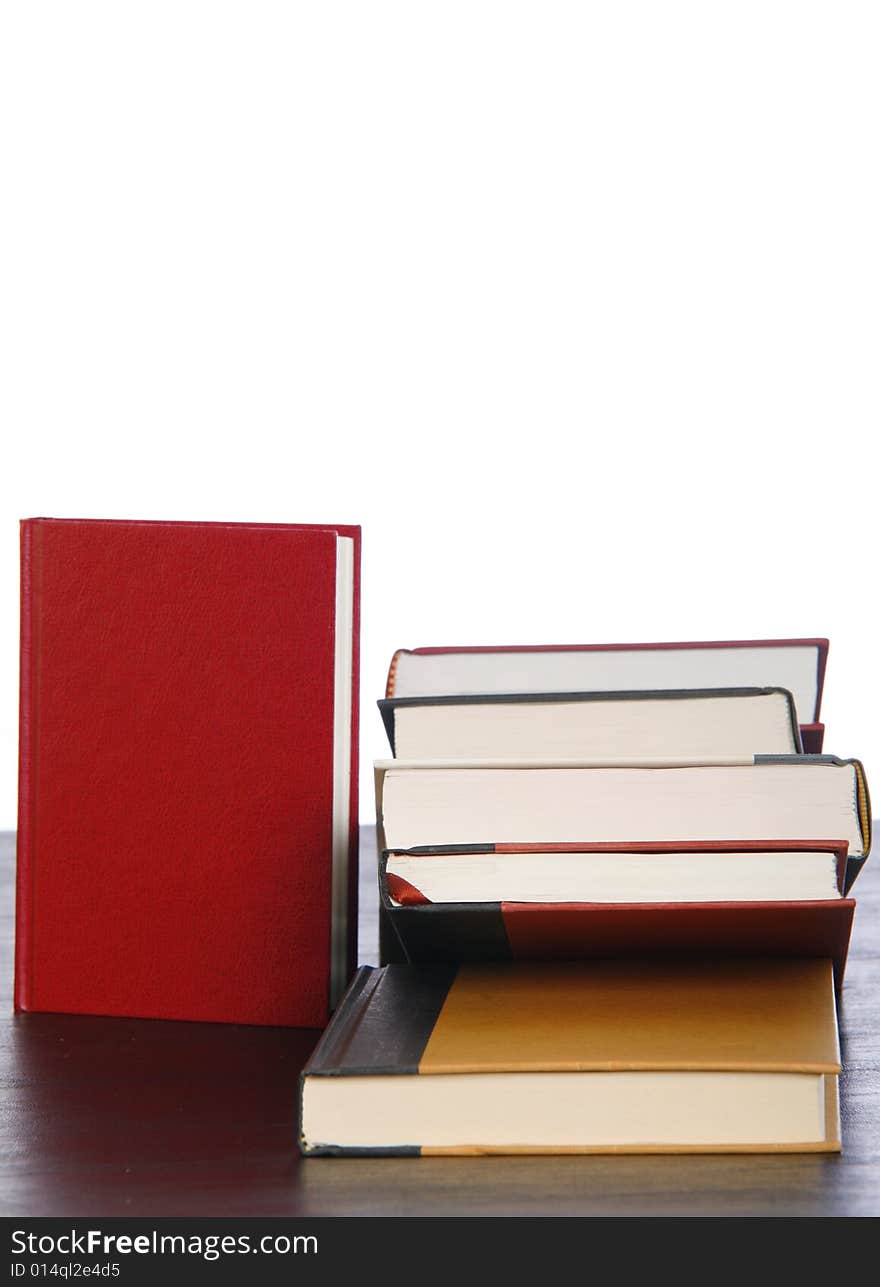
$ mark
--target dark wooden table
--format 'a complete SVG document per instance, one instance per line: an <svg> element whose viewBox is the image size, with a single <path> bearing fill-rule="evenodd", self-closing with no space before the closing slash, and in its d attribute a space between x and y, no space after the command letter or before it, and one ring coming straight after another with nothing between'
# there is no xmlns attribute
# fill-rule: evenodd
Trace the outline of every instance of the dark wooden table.
<svg viewBox="0 0 880 1287"><path fill-rule="evenodd" d="M859 904L841 1014L845 1069L841 1082L844 1155L421 1159L299 1159L295 1145L295 1093L298 1072L319 1034L308 1031L55 1015L11 1014L14 837L0 835L0 962L5 1010L0 1035L0 1214L21 1216L454 1215L880 1215L880 925L880 861L869 862L856 887ZM371 832L363 829L361 961L375 962L377 925Z"/></svg>

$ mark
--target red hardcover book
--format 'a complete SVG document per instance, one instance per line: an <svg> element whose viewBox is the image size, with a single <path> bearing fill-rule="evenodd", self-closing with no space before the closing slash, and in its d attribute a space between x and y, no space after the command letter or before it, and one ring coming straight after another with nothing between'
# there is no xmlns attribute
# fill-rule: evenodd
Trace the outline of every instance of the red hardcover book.
<svg viewBox="0 0 880 1287"><path fill-rule="evenodd" d="M770 640L704 641L622 644L437 647L397 650L391 660L386 688L386 699L450 694L659 689L780 686L792 692L799 717L803 750L807 753L821 753L825 729L819 718L829 643L824 637Z"/></svg>
<svg viewBox="0 0 880 1287"><path fill-rule="evenodd" d="M21 712L15 1005L30 1010L300 1026L323 1026L353 967L356 912L359 528L346 526L31 519L22 524Z"/></svg>

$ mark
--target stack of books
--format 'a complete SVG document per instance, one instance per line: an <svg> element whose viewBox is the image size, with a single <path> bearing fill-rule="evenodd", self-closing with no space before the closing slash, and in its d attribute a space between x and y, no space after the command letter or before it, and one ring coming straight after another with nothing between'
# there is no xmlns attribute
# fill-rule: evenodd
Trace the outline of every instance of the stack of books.
<svg viewBox="0 0 880 1287"><path fill-rule="evenodd" d="M360 969L302 1076L301 1147L305 1153L470 1153L839 1150L837 994L842 984L855 902L847 895L870 849L870 805L861 763L822 754L820 707L828 641L796 639L721 643L494 649L426 649L395 653L381 710L394 758L376 764L383 967Z"/></svg>

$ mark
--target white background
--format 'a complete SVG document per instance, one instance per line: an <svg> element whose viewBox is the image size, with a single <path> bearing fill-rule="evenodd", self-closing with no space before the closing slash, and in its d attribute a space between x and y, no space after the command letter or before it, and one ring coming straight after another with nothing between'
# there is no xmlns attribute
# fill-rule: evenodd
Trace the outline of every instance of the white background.
<svg viewBox="0 0 880 1287"><path fill-rule="evenodd" d="M363 762L385 751L375 707L393 648L426 644L831 635L825 710L828 749L880 765L875 558L880 292L880 10L874 3L626 2L250 2L44 3L6 3L0 42L3 453L0 504L0 827L15 826L18 590L17 519L23 515L354 522L364 525Z"/></svg>

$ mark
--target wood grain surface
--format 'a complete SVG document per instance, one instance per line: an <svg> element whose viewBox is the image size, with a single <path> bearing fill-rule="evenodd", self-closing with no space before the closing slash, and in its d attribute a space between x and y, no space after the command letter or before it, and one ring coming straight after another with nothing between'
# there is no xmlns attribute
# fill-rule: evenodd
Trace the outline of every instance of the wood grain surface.
<svg viewBox="0 0 880 1287"><path fill-rule="evenodd" d="M297 1075L319 1035L312 1031L55 1015L12 1015L14 836L0 835L0 958L4 999L0 1035L0 1214L25 1216L448 1215L733 1215L874 1216L880 1214L880 1039L877 997L880 983L880 862L868 863L854 890L859 905L841 1009L843 1155L368 1159L298 1158L295 1144ZM362 829L360 961L376 962L377 919L372 831Z"/></svg>

